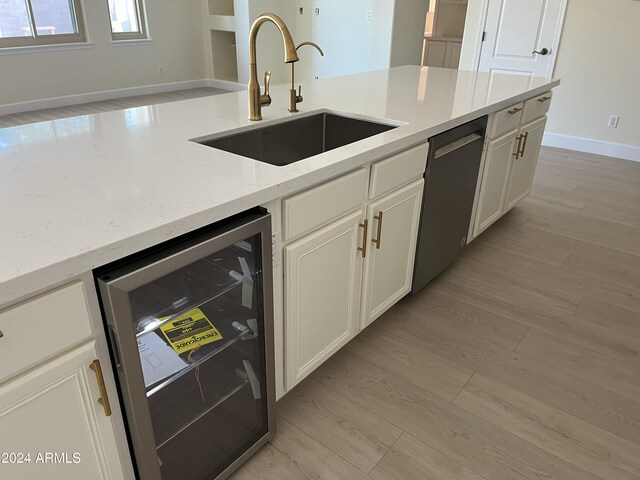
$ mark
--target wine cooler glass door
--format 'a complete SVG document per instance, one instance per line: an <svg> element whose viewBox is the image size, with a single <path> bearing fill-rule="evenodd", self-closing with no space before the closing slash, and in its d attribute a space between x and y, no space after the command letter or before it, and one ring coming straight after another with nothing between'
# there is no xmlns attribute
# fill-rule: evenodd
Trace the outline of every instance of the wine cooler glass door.
<svg viewBox="0 0 640 480"><path fill-rule="evenodd" d="M263 215L244 223L227 226L222 232L215 231L207 238L197 237L162 254L156 254L98 276L114 354L138 471L142 478L193 480L212 479L224 472L254 446L266 440L273 428L273 376L270 227L269 217Z"/></svg>

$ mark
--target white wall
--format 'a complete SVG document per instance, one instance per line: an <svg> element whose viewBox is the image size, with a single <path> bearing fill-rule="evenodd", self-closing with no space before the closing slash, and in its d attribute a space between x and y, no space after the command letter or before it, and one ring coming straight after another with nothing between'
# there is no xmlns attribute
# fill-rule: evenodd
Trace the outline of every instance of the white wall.
<svg viewBox="0 0 640 480"><path fill-rule="evenodd" d="M325 57L320 57L311 49L300 50L301 60L295 69L300 70L300 79L323 78L389 67L394 0L302 0L299 4L305 8L302 22L298 20L295 31L295 42L311 40L319 44L325 53ZM367 19L367 12L371 12L371 18ZM315 14L315 8L319 9L319 15Z"/></svg>
<svg viewBox="0 0 640 480"><path fill-rule="evenodd" d="M248 35L251 24L261 13L272 12L283 18L297 44L309 40L316 42L326 54L323 58L311 47L304 47L299 51L300 61L295 64L296 80L309 80L315 77L322 78L384 68L388 68L391 56L392 32L394 13L394 0L300 0L296 2L289 0L235 0L236 30L238 66L238 82L246 84L248 80ZM272 83L286 83L290 81L291 67L283 63L284 56L281 37L275 25L264 24L258 35L258 70L261 83L264 70L269 69L272 73ZM418 40L416 47L419 56L422 41ZM410 2L425 3L427 0L401 0ZM303 15L299 14L299 7L303 7ZM367 11L371 11L371 19L367 18ZM406 6L402 11L409 17ZM420 32L424 24L423 20L419 28ZM317 7L320 14L314 14ZM215 76L210 65L209 71Z"/></svg>
<svg viewBox="0 0 640 480"><path fill-rule="evenodd" d="M640 147L640 33L640 2L629 0L569 0L554 75L563 81L554 94L546 132ZM620 114L619 128L615 129L606 127L610 114Z"/></svg>
<svg viewBox="0 0 640 480"><path fill-rule="evenodd" d="M0 55L0 105L22 102L31 100L150 85L206 79L204 58L201 7L200 0L147 0L145 4L152 44L131 46L113 46L108 22L107 0L83 1L88 39L94 46L88 49ZM163 66L163 74L158 73L158 66Z"/></svg>

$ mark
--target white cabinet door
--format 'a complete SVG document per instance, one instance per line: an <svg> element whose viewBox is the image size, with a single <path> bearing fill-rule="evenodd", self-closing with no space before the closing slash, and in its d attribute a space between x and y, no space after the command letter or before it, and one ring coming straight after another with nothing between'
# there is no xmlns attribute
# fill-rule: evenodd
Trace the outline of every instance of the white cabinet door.
<svg viewBox="0 0 640 480"><path fill-rule="evenodd" d="M487 146L475 224L474 231L474 237L483 231L502 215L510 171L511 164L516 147L518 132L514 130L503 136L489 142Z"/></svg>
<svg viewBox="0 0 640 480"><path fill-rule="evenodd" d="M427 40L426 43L424 65L428 66L437 67L443 67L445 62L446 48L446 42L442 41L437 41Z"/></svg>
<svg viewBox="0 0 640 480"><path fill-rule="evenodd" d="M363 260L359 248L363 241L363 229L359 226L364 217L363 212L359 210L285 247L284 252L285 269L284 296L285 311L287 388L292 388L353 337L357 331L361 291Z"/></svg>
<svg viewBox="0 0 640 480"><path fill-rule="evenodd" d="M367 210L367 215L370 227L370 239L365 264L363 295L363 311L361 329L366 327L410 291L413 273L414 259L420 214L424 180L420 179L406 187L402 188L379 200L370 204Z"/></svg>
<svg viewBox="0 0 640 480"><path fill-rule="evenodd" d="M505 205L505 213L521 200L528 195L531 189L547 118L546 116L520 127L520 134L525 135L521 149L524 154L518 158L512 157L512 162Z"/></svg>
<svg viewBox="0 0 640 480"><path fill-rule="evenodd" d="M111 417L106 417L103 407L96 401L101 397L95 373L88 367L97 357L94 342L80 347L34 370L0 386L0 441L0 452L17 454L7 458L7 463L0 463L1 478L62 480L75 479L111 479L124 478L118 455ZM29 454L29 463L24 463L26 454ZM22 458L23 463L14 463Z"/></svg>

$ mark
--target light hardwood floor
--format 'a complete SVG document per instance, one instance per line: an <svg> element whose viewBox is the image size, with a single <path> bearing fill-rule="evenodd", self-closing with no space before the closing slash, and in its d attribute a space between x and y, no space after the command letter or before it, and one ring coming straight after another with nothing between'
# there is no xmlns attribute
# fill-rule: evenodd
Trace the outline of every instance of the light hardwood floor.
<svg viewBox="0 0 640 480"><path fill-rule="evenodd" d="M233 480L282 480L286 479L463 480L623 480L640 479L640 163L543 147L532 194L471 244L460 259L417 295L407 297L346 346L278 403L279 431L274 441L267 445L233 476Z"/></svg>
<svg viewBox="0 0 640 480"><path fill-rule="evenodd" d="M0 128L10 127L20 125L76 116L118 110L128 108L143 106L214 95L228 92L218 89L206 87L138 96L135 96L81 104L0 116Z"/></svg>

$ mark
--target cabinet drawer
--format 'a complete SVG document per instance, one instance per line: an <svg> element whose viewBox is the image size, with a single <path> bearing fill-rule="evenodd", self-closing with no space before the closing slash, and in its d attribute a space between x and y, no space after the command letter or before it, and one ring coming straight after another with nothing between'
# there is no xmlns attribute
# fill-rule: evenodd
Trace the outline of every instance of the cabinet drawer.
<svg viewBox="0 0 640 480"><path fill-rule="evenodd" d="M286 242L307 233L334 220L359 207L367 199L367 170L363 168L285 199L283 203L283 241Z"/></svg>
<svg viewBox="0 0 640 480"><path fill-rule="evenodd" d="M400 153L377 162L372 165L372 170L370 183L369 196L370 199L380 196L423 175L425 171L427 159L428 143L424 143Z"/></svg>
<svg viewBox="0 0 640 480"><path fill-rule="evenodd" d="M0 313L0 329L3 333L0 343L0 382L18 372L26 369L47 358L67 350L71 346L90 337L92 333L90 319L86 302L83 283L78 282L4 311Z"/></svg>
<svg viewBox="0 0 640 480"><path fill-rule="evenodd" d="M524 109L522 123L527 123L543 116L547 113L550 107L552 95L552 92L547 92L537 97L527 100L524 104Z"/></svg>
<svg viewBox="0 0 640 480"><path fill-rule="evenodd" d="M505 133L518 127L521 122L524 106L523 102L513 105L501 111L495 113L489 135L490 138L494 138L500 136Z"/></svg>

